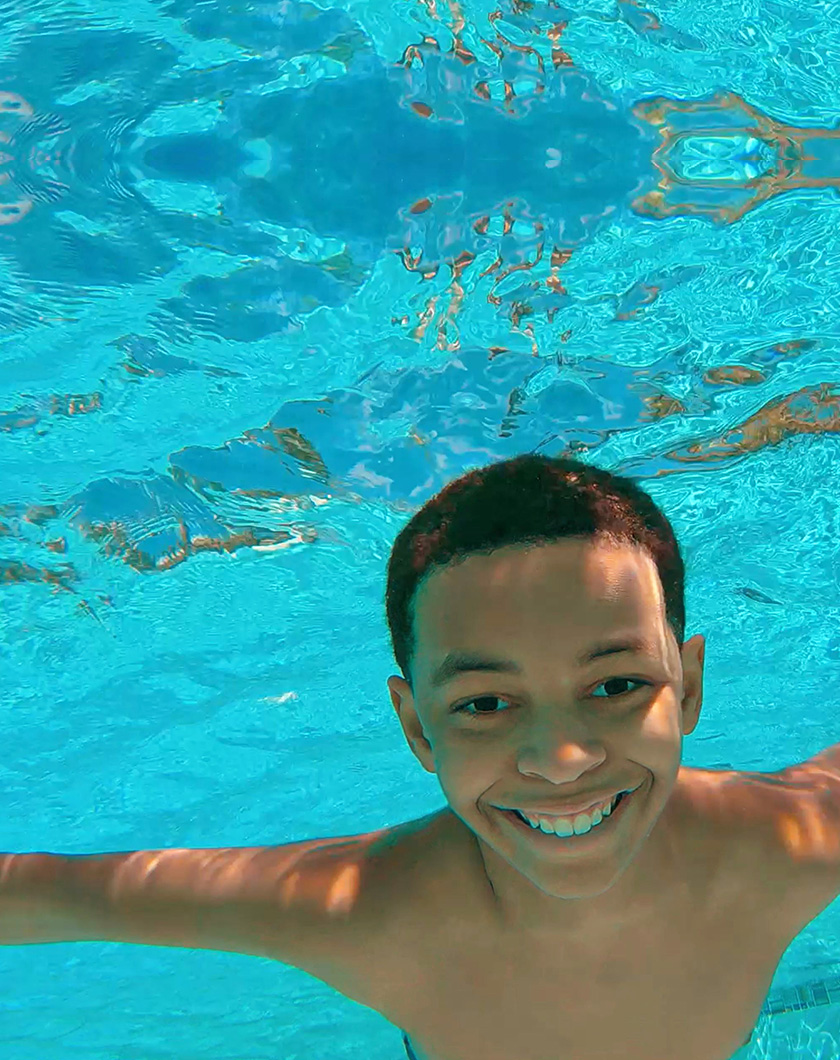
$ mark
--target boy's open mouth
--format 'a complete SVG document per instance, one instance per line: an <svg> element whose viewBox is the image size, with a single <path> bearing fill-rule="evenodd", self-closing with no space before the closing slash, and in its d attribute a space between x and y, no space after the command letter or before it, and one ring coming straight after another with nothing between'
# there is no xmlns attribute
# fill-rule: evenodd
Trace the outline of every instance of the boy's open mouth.
<svg viewBox="0 0 840 1060"><path fill-rule="evenodd" d="M519 831L526 833L538 841L542 841L548 844L577 845L592 840L597 841L599 836L605 836L613 830L617 819L621 818L626 805L633 792L623 791L612 801L610 815L602 815L600 821L590 815L582 815L588 819L580 821L572 835L558 834L554 831L546 831L544 827L534 827L519 810L501 810L505 817L514 823ZM559 829L561 833L568 830L560 824Z"/></svg>

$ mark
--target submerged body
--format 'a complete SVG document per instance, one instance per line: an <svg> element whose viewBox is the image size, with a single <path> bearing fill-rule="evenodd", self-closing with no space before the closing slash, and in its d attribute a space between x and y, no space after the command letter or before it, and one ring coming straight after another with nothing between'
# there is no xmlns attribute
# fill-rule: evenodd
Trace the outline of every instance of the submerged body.
<svg viewBox="0 0 840 1060"><path fill-rule="evenodd" d="M418 1060L727 1060L749 1040L780 959L794 936L837 894L837 872L808 874L826 853L825 802L814 774L810 788L795 790L800 773L764 774L692 769L681 766L683 738L697 727L703 696L704 636L678 642L667 619L662 583L649 552L620 542L571 537L497 549L431 570L415 591L413 679L389 678L389 690L410 749L447 795L448 810L395 832L388 874L394 873L406 912L390 928L395 957L383 981L388 993L374 1006L407 1032ZM532 829L522 816L538 815L559 834ZM594 804L610 816L580 814Z"/></svg>
<svg viewBox="0 0 840 1060"><path fill-rule="evenodd" d="M831 901L831 892L809 893L807 902L791 902L797 869L774 840L774 821L796 797L776 775L723 773L683 768L667 810L656 826L679 836L668 876L660 879L648 909L601 932L510 931L500 914L476 839L450 809L378 834L367 849L368 881L384 941L361 971L357 990L342 979L341 992L376 1009L405 1032L417 1060L723 1060L744 1054L781 956L797 933ZM643 790L627 803L600 842L620 844L623 832L644 828Z"/></svg>
<svg viewBox="0 0 840 1060"><path fill-rule="evenodd" d="M256 848L148 851L74 857L35 854L0 857L0 943L100 940L230 951L272 958L297 967L380 1014L405 1032L418 1060L728 1060L750 1037L781 957L794 937L840 893L840 744L775 774L697 769L681 766L682 741L697 725L702 700L704 637L679 644L665 621L662 591L653 562L638 550L576 541L476 556L432 573L419 589L413 683L394 675L387 684L408 745L425 770L436 775L447 801L442 811L372 833Z"/></svg>

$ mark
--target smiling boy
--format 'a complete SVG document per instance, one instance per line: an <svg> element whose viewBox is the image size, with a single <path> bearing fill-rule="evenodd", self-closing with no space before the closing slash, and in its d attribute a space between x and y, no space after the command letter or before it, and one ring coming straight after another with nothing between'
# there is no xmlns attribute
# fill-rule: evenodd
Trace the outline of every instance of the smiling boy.
<svg viewBox="0 0 840 1060"><path fill-rule="evenodd" d="M420 1060L725 1060L749 1039L779 960L794 936L840 892L840 784L834 747L805 764L771 774L683 768L682 739L696 728L702 703L705 638L684 640L684 567L671 526L652 500L630 480L570 459L525 455L465 474L430 500L399 533L389 561L386 606L394 653L403 676L388 678L390 697L411 752L439 782L448 805L439 812L369 834L258 848L152 851L70 857L37 853L0 857L0 941L10 944L91 939L236 951L274 958L305 970L404 1029L407 1054Z"/></svg>

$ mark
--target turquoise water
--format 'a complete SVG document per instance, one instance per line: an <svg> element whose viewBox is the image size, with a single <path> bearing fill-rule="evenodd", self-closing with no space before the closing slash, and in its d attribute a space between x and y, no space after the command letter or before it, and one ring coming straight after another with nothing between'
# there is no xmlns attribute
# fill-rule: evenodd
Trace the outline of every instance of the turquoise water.
<svg viewBox="0 0 840 1060"><path fill-rule="evenodd" d="M411 512L464 469L522 452L571 453L639 479L671 517L687 555L688 634L707 634L706 687L701 723L684 747L687 765L772 771L840 741L838 438L840 4L549 3L346 4L48 1L0 5L0 596L3 654L2 849L67 852L263 844L370 830L429 812L443 804L437 784L410 757L384 689L391 661L382 600L388 549ZM244 956L89 943L3 950L0 1034L8 1060L399 1057L399 1031L296 970ZM794 941L779 968L749 1057L840 1057L840 954L836 902Z"/></svg>

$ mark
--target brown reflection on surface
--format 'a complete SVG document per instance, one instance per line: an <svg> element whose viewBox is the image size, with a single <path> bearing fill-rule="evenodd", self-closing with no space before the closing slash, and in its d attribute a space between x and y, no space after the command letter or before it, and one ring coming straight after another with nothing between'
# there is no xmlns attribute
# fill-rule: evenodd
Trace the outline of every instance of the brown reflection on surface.
<svg viewBox="0 0 840 1060"><path fill-rule="evenodd" d="M231 554L244 547L282 548L307 539L311 541L317 539L317 531L307 528L298 535L284 530L260 532L251 528L236 532L225 531L217 536L191 534L185 521L178 518L176 530L178 543L156 558L131 541L129 532L115 522L87 526L81 528L88 539L102 544L103 554L109 557L118 557L137 571L165 571L183 562L191 556L204 552L226 553Z"/></svg>
<svg viewBox="0 0 840 1060"><path fill-rule="evenodd" d="M676 452L672 451L668 456L681 463L709 463L729 461L737 456L762 450L768 446L775 446L792 437L810 434L821 435L840 432L840 396L835 385L826 383L811 387L805 387L791 394L769 402L752 416L736 425L724 436L710 437Z"/></svg>
<svg viewBox="0 0 840 1060"><path fill-rule="evenodd" d="M78 581L79 576L71 565L64 565L60 568L37 567L22 561L12 560L1 560L0 565L0 583L44 583L57 588L69 588L71 583Z"/></svg>
<svg viewBox="0 0 840 1060"><path fill-rule="evenodd" d="M102 394L98 391L88 395L73 394L69 395L52 395L50 401L50 415L70 416L84 414L100 410L102 402Z"/></svg>
<svg viewBox="0 0 840 1060"><path fill-rule="evenodd" d="M631 208L640 215L661 218L681 215L706 216L719 223L731 224L771 198L798 189L840 189L840 166L837 155L840 129L799 127L777 121L752 106L734 92L721 92L706 100L686 101L660 97L642 100L632 107L632 114L659 129L663 141L652 155L652 162L662 175L658 188L635 199ZM700 138L749 144L752 153L742 161L749 161L765 171L738 181L728 175L723 179L686 180L680 173L680 154ZM685 115L691 116L683 129Z"/></svg>
<svg viewBox="0 0 840 1060"><path fill-rule="evenodd" d="M498 216L483 214L472 222L471 229L473 236L486 236L493 221L498 220L498 239L503 239L515 232L520 236L527 231L530 245L529 253L520 252L521 260L506 263L500 247L495 256L473 279L474 283L492 275L494 283L487 295L487 303L500 308L508 302L508 315L514 330L529 337L532 356L539 357L539 346L532 322L522 327L523 321L536 313L533 305L519 294L500 296L497 289L508 277L518 272L528 273L540 266L545 254L543 222L531 215L528 206L513 200L501 205ZM445 262L453 275L445 291L431 295L418 314L419 322L408 332L413 341L421 341L431 326L436 325L437 349L453 353L461 348L456 320L466 300L464 274L476 259L476 253L462 249ZM553 246L548 259L548 274L540 277L535 273L521 286L539 300L545 292L556 301L547 303L544 308L546 318L551 324L560 306L558 299L568 294L559 276L560 269L571 260L574 251ZM441 263L424 262L422 250L415 254L407 246L394 251L406 271L418 274L423 282L435 280ZM422 215L435 207L437 200L426 197L412 204L407 212L415 216ZM437 313L439 303L445 302L445 308Z"/></svg>
<svg viewBox="0 0 840 1060"><path fill-rule="evenodd" d="M2 560L0 564L0 583L12 583L41 582L52 585L56 589L69 588L72 583L78 581L79 576L71 564L64 564L57 568L37 567L22 561L12 560ZM27 506L22 515L22 522L38 526L47 524L58 517L60 511L56 505L40 505L34 504ZM15 515L12 505L0 505L0 536L16 537L16 531L4 520ZM52 540L45 541L43 547L54 553L64 553L68 547L65 537L59 537Z"/></svg>
<svg viewBox="0 0 840 1060"><path fill-rule="evenodd" d="M502 61L507 51L530 57L535 71L544 73L543 56L537 48L513 39L505 32L504 22L512 16L528 15L533 5L529 0L511 0L509 11L496 10L488 13L487 20L496 32L496 40L479 37L480 42ZM478 62L476 54L464 39L464 31L475 30L475 23L468 23L457 0L450 0L446 5L451 18L445 22L452 37L451 52L465 68ZM543 33L551 43L551 62L555 70L573 65L573 59L558 43L568 23L563 20L544 26L532 26L534 32ZM416 63L423 63L425 51L439 51L439 45L434 36L426 34L419 44L409 44L396 64L407 69ZM502 82L504 104L507 109L517 96L516 87L512 81L506 79ZM480 99L490 101L490 86L484 81L477 81L474 86L475 95ZM422 0L432 21L443 21L433 0ZM434 110L425 103L419 109L412 104L414 111L425 117L431 116ZM544 88L539 84L535 90L538 95Z"/></svg>

